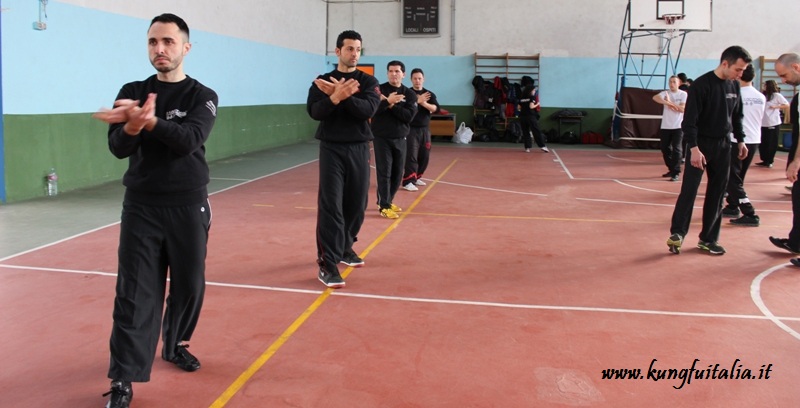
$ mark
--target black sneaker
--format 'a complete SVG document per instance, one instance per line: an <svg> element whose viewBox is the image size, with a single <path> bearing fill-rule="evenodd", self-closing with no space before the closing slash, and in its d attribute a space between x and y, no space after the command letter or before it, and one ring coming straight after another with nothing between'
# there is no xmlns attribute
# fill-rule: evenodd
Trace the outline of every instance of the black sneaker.
<svg viewBox="0 0 800 408"><path fill-rule="evenodd" d="M730 220L730 223L734 225L757 227L760 225L760 219L758 215L743 215L742 217Z"/></svg>
<svg viewBox="0 0 800 408"><path fill-rule="evenodd" d="M800 258L792 258L790 261L791 264L795 266L800 267Z"/></svg>
<svg viewBox="0 0 800 408"><path fill-rule="evenodd" d="M200 363L196 357L189 353L187 349L190 346L186 344L180 344L176 346L175 353L174 357L168 360L183 370L188 372L192 372L197 370L201 368Z"/></svg>
<svg viewBox="0 0 800 408"><path fill-rule="evenodd" d="M778 238L770 236L769 239L772 244L777 247L788 251L794 254L800 254L800 250L794 248L789 244L789 240L782 238Z"/></svg>
<svg viewBox="0 0 800 408"><path fill-rule="evenodd" d="M725 249L720 245L716 242L699 241L697 247L702 250L706 251L713 255L722 255L726 253Z"/></svg>
<svg viewBox="0 0 800 408"><path fill-rule="evenodd" d="M662 177L672 177L673 175L673 174L670 170L669 172L665 172L667 173L662 174Z"/></svg>
<svg viewBox="0 0 800 408"><path fill-rule="evenodd" d="M668 238L667 243L670 252L676 254L680 254L681 247L683 238L680 234L674 233Z"/></svg>
<svg viewBox="0 0 800 408"><path fill-rule="evenodd" d="M766 167L768 168L772 168L773 166L773 164L772 163L760 162L755 164L757 165L756 166Z"/></svg>
<svg viewBox="0 0 800 408"><path fill-rule="evenodd" d="M133 395L132 387L130 382L119 380L113 380L111 383L111 390L101 395L104 397L110 395L112 395L104 408L129 408Z"/></svg>
<svg viewBox="0 0 800 408"><path fill-rule="evenodd" d="M327 271L324 265L320 267L318 275L318 279L327 287L336 289L345 287L345 282L339 273L337 268L336 272L331 271Z"/></svg>
<svg viewBox="0 0 800 408"><path fill-rule="evenodd" d="M672 182L676 182L680 180L679 176L678 174L674 174L670 177L670 181Z"/></svg>
<svg viewBox="0 0 800 408"><path fill-rule="evenodd" d="M739 217L741 213L738 207L725 206L722 210L722 215L723 217L734 218Z"/></svg>
<svg viewBox="0 0 800 408"><path fill-rule="evenodd" d="M365 263L363 259L359 257L356 253L351 250L346 252L343 256L343 258L340 263L353 267L362 267Z"/></svg>

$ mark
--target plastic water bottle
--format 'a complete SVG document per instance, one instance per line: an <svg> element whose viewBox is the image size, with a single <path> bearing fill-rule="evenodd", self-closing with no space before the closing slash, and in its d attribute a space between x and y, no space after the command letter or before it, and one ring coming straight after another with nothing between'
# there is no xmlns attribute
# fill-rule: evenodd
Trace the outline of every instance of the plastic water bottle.
<svg viewBox="0 0 800 408"><path fill-rule="evenodd" d="M56 196L58 193L58 177L56 172L54 168L51 168L48 172L46 176L46 192L47 196Z"/></svg>

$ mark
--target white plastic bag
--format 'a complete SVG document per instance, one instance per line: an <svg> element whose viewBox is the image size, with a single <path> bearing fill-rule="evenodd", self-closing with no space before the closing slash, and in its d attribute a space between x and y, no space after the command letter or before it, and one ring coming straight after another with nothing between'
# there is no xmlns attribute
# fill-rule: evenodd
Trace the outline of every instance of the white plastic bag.
<svg viewBox="0 0 800 408"><path fill-rule="evenodd" d="M472 139L473 133L472 129L466 126L464 121L460 125L457 129L452 139L453 143L466 144L470 143Z"/></svg>

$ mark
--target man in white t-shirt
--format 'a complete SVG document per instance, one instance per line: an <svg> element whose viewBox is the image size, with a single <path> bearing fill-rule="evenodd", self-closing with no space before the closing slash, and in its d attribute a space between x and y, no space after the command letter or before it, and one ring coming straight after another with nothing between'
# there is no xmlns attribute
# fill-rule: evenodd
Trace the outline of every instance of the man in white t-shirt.
<svg viewBox="0 0 800 408"><path fill-rule="evenodd" d="M731 148L731 159L727 189L727 204L722 210L722 216L727 217L737 217L742 214L741 218L735 218L729 221L732 225L753 226L759 226L760 220L743 187L744 178L761 141L761 125L767 100L764 95L751 85L755 75L752 63L745 68L739 81L743 105L743 114L742 123L745 135L744 141L748 149L748 155L743 159L739 160L737 151ZM731 134L731 142L736 145L736 141Z"/></svg>
<svg viewBox="0 0 800 408"><path fill-rule="evenodd" d="M682 155L682 142L683 134L681 128L687 95L685 91L679 89L680 79L676 76L669 77L669 89L661 92L653 97L653 100L663 106L662 120L659 134L660 136L660 145L664 161L668 171L661 176L665 177L669 177L671 181L679 181L680 167Z"/></svg>

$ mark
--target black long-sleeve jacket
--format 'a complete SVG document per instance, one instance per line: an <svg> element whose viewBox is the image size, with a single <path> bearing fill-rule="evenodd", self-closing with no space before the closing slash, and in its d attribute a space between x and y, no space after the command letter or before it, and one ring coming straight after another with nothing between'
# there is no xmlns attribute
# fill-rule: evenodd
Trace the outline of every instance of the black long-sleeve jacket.
<svg viewBox="0 0 800 408"><path fill-rule="evenodd" d="M139 135L131 136L123 131L124 123L110 124L108 134L109 149L116 158L128 158L129 165L122 182L126 187L126 198L145 204L167 206L200 203L208 197L206 187L209 181L209 171L205 156L205 143L209 137L216 119L218 97L214 91L188 76L182 81L175 83L162 82L154 75L145 80L133 82L124 85L116 98L138 100L143 104L151 92L156 94L155 115L158 119L153 131L142 130Z"/></svg>
<svg viewBox="0 0 800 408"><path fill-rule="evenodd" d="M410 128L409 124L417 113L417 95L412 89L405 86L395 87L388 83L380 84L380 91L384 96L388 96L394 92L404 95L405 100L397 103L393 107L389 108L389 103L385 100L381 101L377 111L372 120L371 126L374 136L386 139L396 139L405 137L408 135Z"/></svg>
<svg viewBox="0 0 800 408"><path fill-rule="evenodd" d="M338 105L334 105L330 98L313 83L309 90L307 101L307 111L311 118L320 121L314 138L321 140L339 143L350 143L370 141L373 137L368 121L375 113L380 102L380 92L377 79L359 70L348 73L335 70L317 78L329 81L333 78L346 80L352 78L359 82L359 92L342 101Z"/></svg>
<svg viewBox="0 0 800 408"><path fill-rule="evenodd" d="M743 105L738 81L720 79L714 72L710 71L696 79L689 88L682 125L682 129L688 148L696 147L698 137L713 138L713 139L726 138L732 133L738 142L742 142L745 136L742 124L743 112Z"/></svg>

